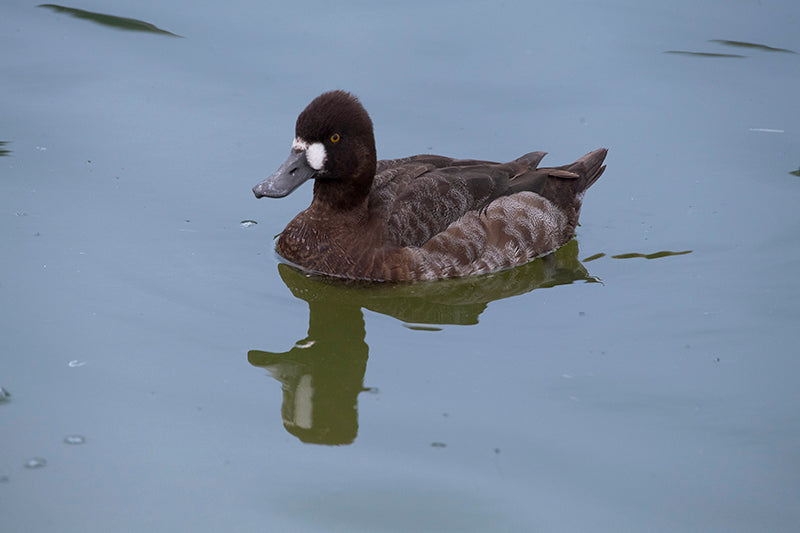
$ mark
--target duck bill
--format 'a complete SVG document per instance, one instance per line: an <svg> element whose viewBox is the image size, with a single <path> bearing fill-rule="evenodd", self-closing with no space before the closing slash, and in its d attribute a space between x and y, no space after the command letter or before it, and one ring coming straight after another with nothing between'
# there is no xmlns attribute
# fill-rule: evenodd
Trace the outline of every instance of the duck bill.
<svg viewBox="0 0 800 533"><path fill-rule="evenodd" d="M303 183L314 176L316 172L308 163L305 151L294 152L294 150L286 160L274 173L258 184L252 190L257 198L267 197L274 198L278 198L285 197L297 188Z"/></svg>

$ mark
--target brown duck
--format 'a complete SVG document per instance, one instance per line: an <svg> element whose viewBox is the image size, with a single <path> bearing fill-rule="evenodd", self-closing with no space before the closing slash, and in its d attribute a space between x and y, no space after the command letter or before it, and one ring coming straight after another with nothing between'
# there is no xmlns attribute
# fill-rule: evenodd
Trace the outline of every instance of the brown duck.
<svg viewBox="0 0 800 533"><path fill-rule="evenodd" d="M377 161L372 122L368 114L356 97L344 91L331 91L316 97L297 118L295 137L289 157L276 172L252 189L256 197L285 197L308 179L315 179L312 204L292 220L277 239L277 252L287 261L307 271L351 279L390 281L426 280L482 274L520 265L558 249L573 237L585 191L603 174L606 149L597 149L569 165L551 168L537 168L545 152L532 152L508 163L456 159L433 155L417 155L401 159Z"/></svg>

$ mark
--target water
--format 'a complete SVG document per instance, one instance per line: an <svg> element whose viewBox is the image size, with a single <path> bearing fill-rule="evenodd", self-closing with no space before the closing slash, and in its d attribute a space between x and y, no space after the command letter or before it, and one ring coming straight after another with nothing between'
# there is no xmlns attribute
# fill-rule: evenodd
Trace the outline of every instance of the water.
<svg viewBox="0 0 800 533"><path fill-rule="evenodd" d="M800 422L796 381L800 248L796 210L800 196L800 53L800 8L793 2L563 3L405 3L401 8L353 2L275 6L241 0L220 6L183 2L83 2L72 12L20 2L0 7L0 142L0 302L0 386L11 393L0 402L0 517L8 531L220 530L369 531L795 531L798 520ZM587 195L577 240L554 256L499 276L404 287L334 285L278 265L271 240L310 199L309 185L280 201L254 200L250 188L285 159L297 114L314 96L333 87L358 93L375 121L379 158L426 152L505 161L532 150L548 150L547 164L564 164L601 145L610 148L607 171ZM45 468L25 468L33 458L46 460ZM71 447L64 435L85 439Z"/></svg>

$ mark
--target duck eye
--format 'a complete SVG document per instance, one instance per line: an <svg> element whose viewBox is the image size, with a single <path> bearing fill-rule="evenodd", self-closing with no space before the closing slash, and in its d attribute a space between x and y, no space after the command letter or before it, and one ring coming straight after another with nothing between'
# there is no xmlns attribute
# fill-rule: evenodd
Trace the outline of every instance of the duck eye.
<svg viewBox="0 0 800 533"><path fill-rule="evenodd" d="M337 132L330 137L330 141L334 143L335 143L339 142L340 138L340 136Z"/></svg>

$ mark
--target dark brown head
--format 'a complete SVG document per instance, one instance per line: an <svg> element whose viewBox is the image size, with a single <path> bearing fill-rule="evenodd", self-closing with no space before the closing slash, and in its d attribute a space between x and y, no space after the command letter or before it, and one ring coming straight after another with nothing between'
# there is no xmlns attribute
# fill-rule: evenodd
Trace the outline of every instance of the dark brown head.
<svg viewBox="0 0 800 533"><path fill-rule="evenodd" d="M356 97L344 91L332 91L324 93L313 100L297 118L295 137L289 157L277 171L252 189L257 197L282 197L287 195L308 179L315 179L314 199L336 209L348 209L360 204L368 196L374 176L377 162L372 122L366 111Z"/></svg>

